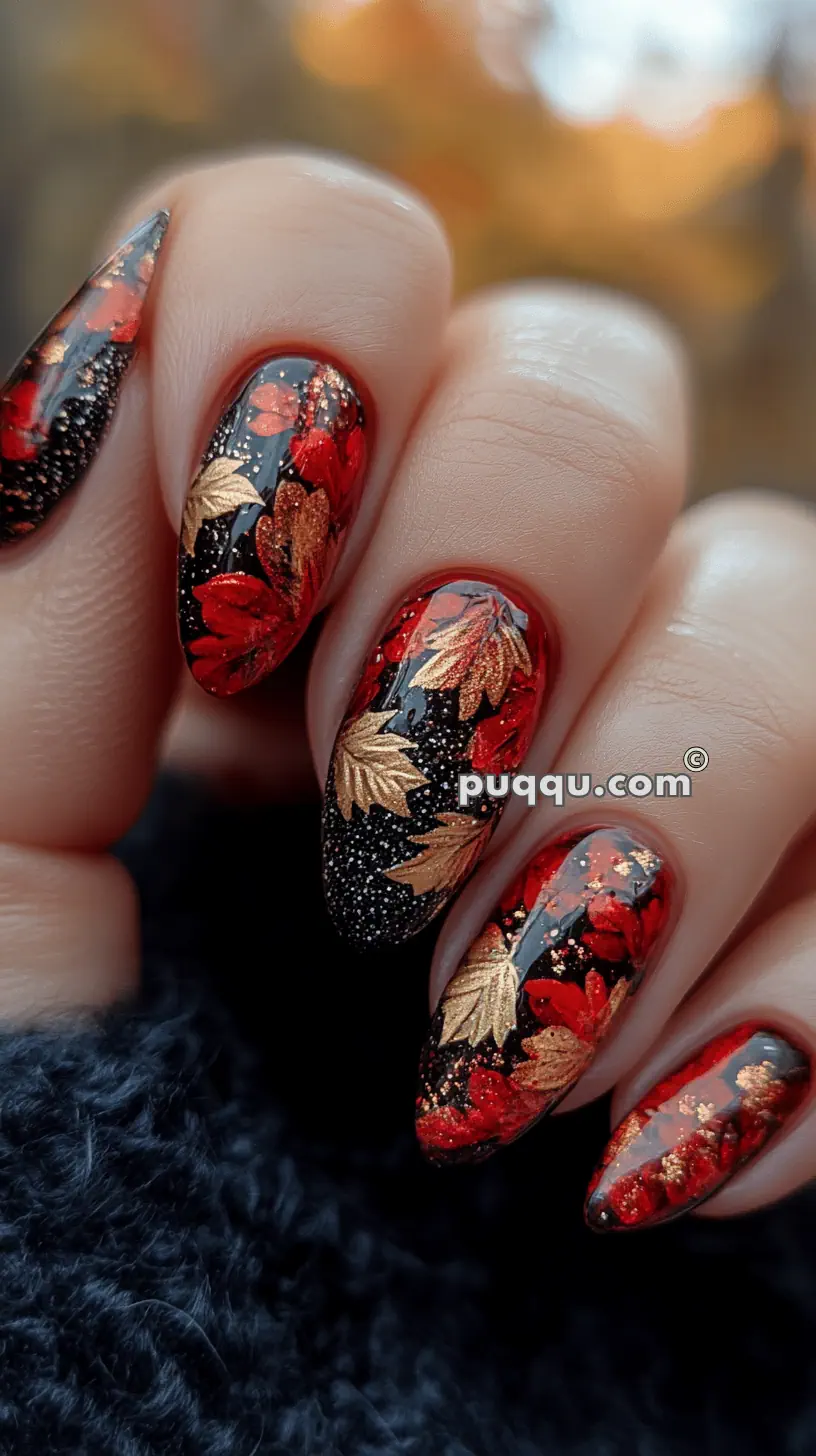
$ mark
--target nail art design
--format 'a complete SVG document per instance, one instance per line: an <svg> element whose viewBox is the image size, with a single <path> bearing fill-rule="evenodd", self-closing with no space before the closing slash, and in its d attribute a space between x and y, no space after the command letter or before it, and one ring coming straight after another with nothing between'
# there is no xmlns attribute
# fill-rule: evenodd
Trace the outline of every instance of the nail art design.
<svg viewBox="0 0 816 1456"><path fill-rule="evenodd" d="M516 769L527 750L538 715L547 674L545 632L537 615L494 585L471 579L446 579L427 586L396 610L366 665L335 744L324 803L323 827L324 881L329 909L337 929L361 949L399 942L426 926L468 878L495 828L504 801L483 793L462 809L458 799L458 776L472 772L497 775Z"/></svg>
<svg viewBox="0 0 816 1456"><path fill-rule="evenodd" d="M714 1039L697 1057L653 1087L616 1129L590 1185L585 1212L588 1225L596 1231L648 1227L667 1221L701 1204L756 1155L803 1101L811 1083L809 1057L778 1034L752 1022Z"/></svg>
<svg viewBox="0 0 816 1456"><path fill-rule="evenodd" d="M38 528L66 493L79 482L96 455L114 410L122 381L134 357L145 298L170 216L162 210L136 228L97 270L51 322L14 369L0 395L0 542L18 541Z"/></svg>
<svg viewBox="0 0 816 1456"><path fill-rule="evenodd" d="M332 365L303 357L275 357L257 369L219 421L190 490L184 514L179 556L179 618L181 638L192 674L203 688L218 696L232 695L261 681L282 662L306 630L322 587L329 577L356 508L366 457L366 423L363 405L351 383Z"/></svg>
<svg viewBox="0 0 816 1456"><path fill-rule="evenodd" d="M421 1060L416 1132L425 1155L437 1162L478 1161L519 1136L560 1102L582 1075L628 996L636 989L669 914L670 876L660 856L623 828L601 828L573 833L545 847L512 884L447 986L434 1016Z"/></svg>

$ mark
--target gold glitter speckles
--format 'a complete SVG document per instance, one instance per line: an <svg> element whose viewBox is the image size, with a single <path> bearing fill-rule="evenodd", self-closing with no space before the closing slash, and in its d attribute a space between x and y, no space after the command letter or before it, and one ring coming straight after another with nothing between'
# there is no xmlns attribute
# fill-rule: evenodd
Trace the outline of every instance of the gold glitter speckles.
<svg viewBox="0 0 816 1456"><path fill-rule="evenodd" d="M766 1060L760 1064L744 1066L736 1075L736 1084L744 1091L751 1093L762 1092L774 1078L774 1069L772 1063Z"/></svg>
<svg viewBox="0 0 816 1456"><path fill-rule="evenodd" d="M47 365L55 365L62 364L65 358L67 346L65 340L60 337L49 337L38 350L39 356L43 363Z"/></svg>
<svg viewBox="0 0 816 1456"><path fill-rule="evenodd" d="M685 1176L685 1159L676 1151L672 1151L663 1157L661 1164L662 1176L667 1183L682 1183Z"/></svg>

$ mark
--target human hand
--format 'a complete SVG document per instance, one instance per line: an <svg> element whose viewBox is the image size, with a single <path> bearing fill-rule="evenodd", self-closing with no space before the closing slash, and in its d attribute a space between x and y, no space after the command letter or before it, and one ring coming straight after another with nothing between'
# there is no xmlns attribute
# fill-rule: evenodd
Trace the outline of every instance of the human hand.
<svg viewBox="0 0 816 1456"><path fill-rule="evenodd" d="M533 283L495 291L450 310L448 246L431 214L395 183L325 158L297 154L229 162L169 179L135 204L115 234L151 219L30 352L4 391L0 429L0 657L5 677L0 805L0 1008L10 1018L108 1003L135 986L139 958L136 903L128 877L107 851L141 810L180 675L172 611L178 535L180 631L207 726L198 748L284 794L303 769L296 686L246 694L285 660L317 610L329 609L308 673L309 743L325 791L325 863L328 902L339 931L360 946L400 942L456 901L440 935L430 990L434 1016L422 1066L417 1132L434 1161L482 1157L562 1103L565 1111L614 1087L617 1113L631 1109L587 1208L594 1227L638 1226L683 1211L715 1191L785 1123L785 1135L711 1202L709 1213L734 1214L789 1191L814 1173L813 1108L804 1104L816 1019L808 969L816 937L814 806L814 521L782 498L725 496L680 515L688 439L681 354L662 324L632 302L569 286ZM518 796L459 795L458 777L589 773L605 794L532 809ZM710 760L688 796L616 797L611 776L682 774L686 750L702 745ZM151 283L163 218L172 217Z"/></svg>

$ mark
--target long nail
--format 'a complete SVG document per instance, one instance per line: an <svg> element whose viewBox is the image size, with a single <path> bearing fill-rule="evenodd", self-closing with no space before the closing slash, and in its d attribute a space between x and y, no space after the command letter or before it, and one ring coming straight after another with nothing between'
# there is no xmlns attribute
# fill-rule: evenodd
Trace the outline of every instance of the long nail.
<svg viewBox="0 0 816 1456"><path fill-rule="evenodd" d="M40 527L65 494L79 482L95 458L116 405L121 383L135 355L145 298L169 220L167 211L159 211L132 231L48 325L14 369L0 395L0 542L18 541Z"/></svg>
<svg viewBox="0 0 816 1456"><path fill-rule="evenodd" d="M400 942L428 924L464 883L478 861L498 821L504 801L483 791L460 803L459 776L503 775L515 770L530 744L547 676L546 636L537 613L492 583L448 577L418 590L395 611L366 665L336 741L324 800L323 863L327 903L337 929L363 950Z"/></svg>
<svg viewBox="0 0 816 1456"><path fill-rule="evenodd" d="M622 828L600 828L564 836L543 849L512 884L447 986L435 1014L421 1060L416 1132L426 1156L437 1162L478 1161L519 1136L558 1104L579 1080L629 995L637 988L668 917L671 878L659 854Z"/></svg>
<svg viewBox="0 0 816 1456"><path fill-rule="evenodd" d="M356 507L366 459L366 423L363 404L351 382L333 366L304 356L273 357L257 369L219 420L189 492L184 515L179 555L179 618L181 638L193 676L205 690L225 697L257 684L283 661L307 628L324 585L332 571Z"/></svg>
<svg viewBox="0 0 816 1456"><path fill-rule="evenodd" d="M812 1076L808 1056L777 1033L754 1023L742 1025L710 1042L699 1055L653 1087L620 1124L606 1148L590 1186L585 1209L586 1223L596 1231L650 1227L683 1214L708 1199L740 1168L757 1155L803 1101Z"/></svg>

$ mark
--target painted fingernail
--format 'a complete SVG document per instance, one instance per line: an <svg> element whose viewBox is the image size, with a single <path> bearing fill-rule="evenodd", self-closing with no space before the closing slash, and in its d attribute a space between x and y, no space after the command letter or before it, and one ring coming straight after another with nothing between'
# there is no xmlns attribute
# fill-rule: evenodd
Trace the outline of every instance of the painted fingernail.
<svg viewBox="0 0 816 1456"><path fill-rule="evenodd" d="M328 907L338 931L362 950L400 942L425 927L466 881L490 839L505 801L482 790L460 805L459 776L506 775L518 766L531 741L547 678L547 638L538 614L496 585L470 578L447 578L422 587L395 611L367 662L335 744L324 801L323 826L323 873Z"/></svg>
<svg viewBox="0 0 816 1456"><path fill-rule="evenodd" d="M218 696L228 696L259 683L283 661L307 628L322 588L330 576L356 508L366 460L366 420L363 404L352 383L334 366L305 356L273 357L257 369L221 417L190 489L184 514L179 554L179 619L181 639L192 674L203 688Z"/></svg>
<svg viewBox="0 0 816 1456"><path fill-rule="evenodd" d="M650 1227L676 1217L701 1204L759 1152L801 1104L810 1086L810 1058L779 1034L749 1022L711 1041L699 1055L653 1087L620 1124L607 1146L590 1185L585 1211L587 1224L596 1231Z"/></svg>
<svg viewBox="0 0 816 1456"><path fill-rule="evenodd" d="M121 384L135 354L145 299L170 216L161 210L134 229L53 319L13 370L0 395L0 543L17 542L40 527L65 494L77 485L95 458L115 408Z"/></svg>
<svg viewBox="0 0 816 1456"><path fill-rule="evenodd" d="M637 988L665 925L670 907L671 877L659 854L622 828L600 828L573 833L546 846L511 885L446 988L433 1019L421 1061L416 1131L423 1151L434 1162L477 1162L516 1138L557 1105L582 1076L628 996Z"/></svg>

